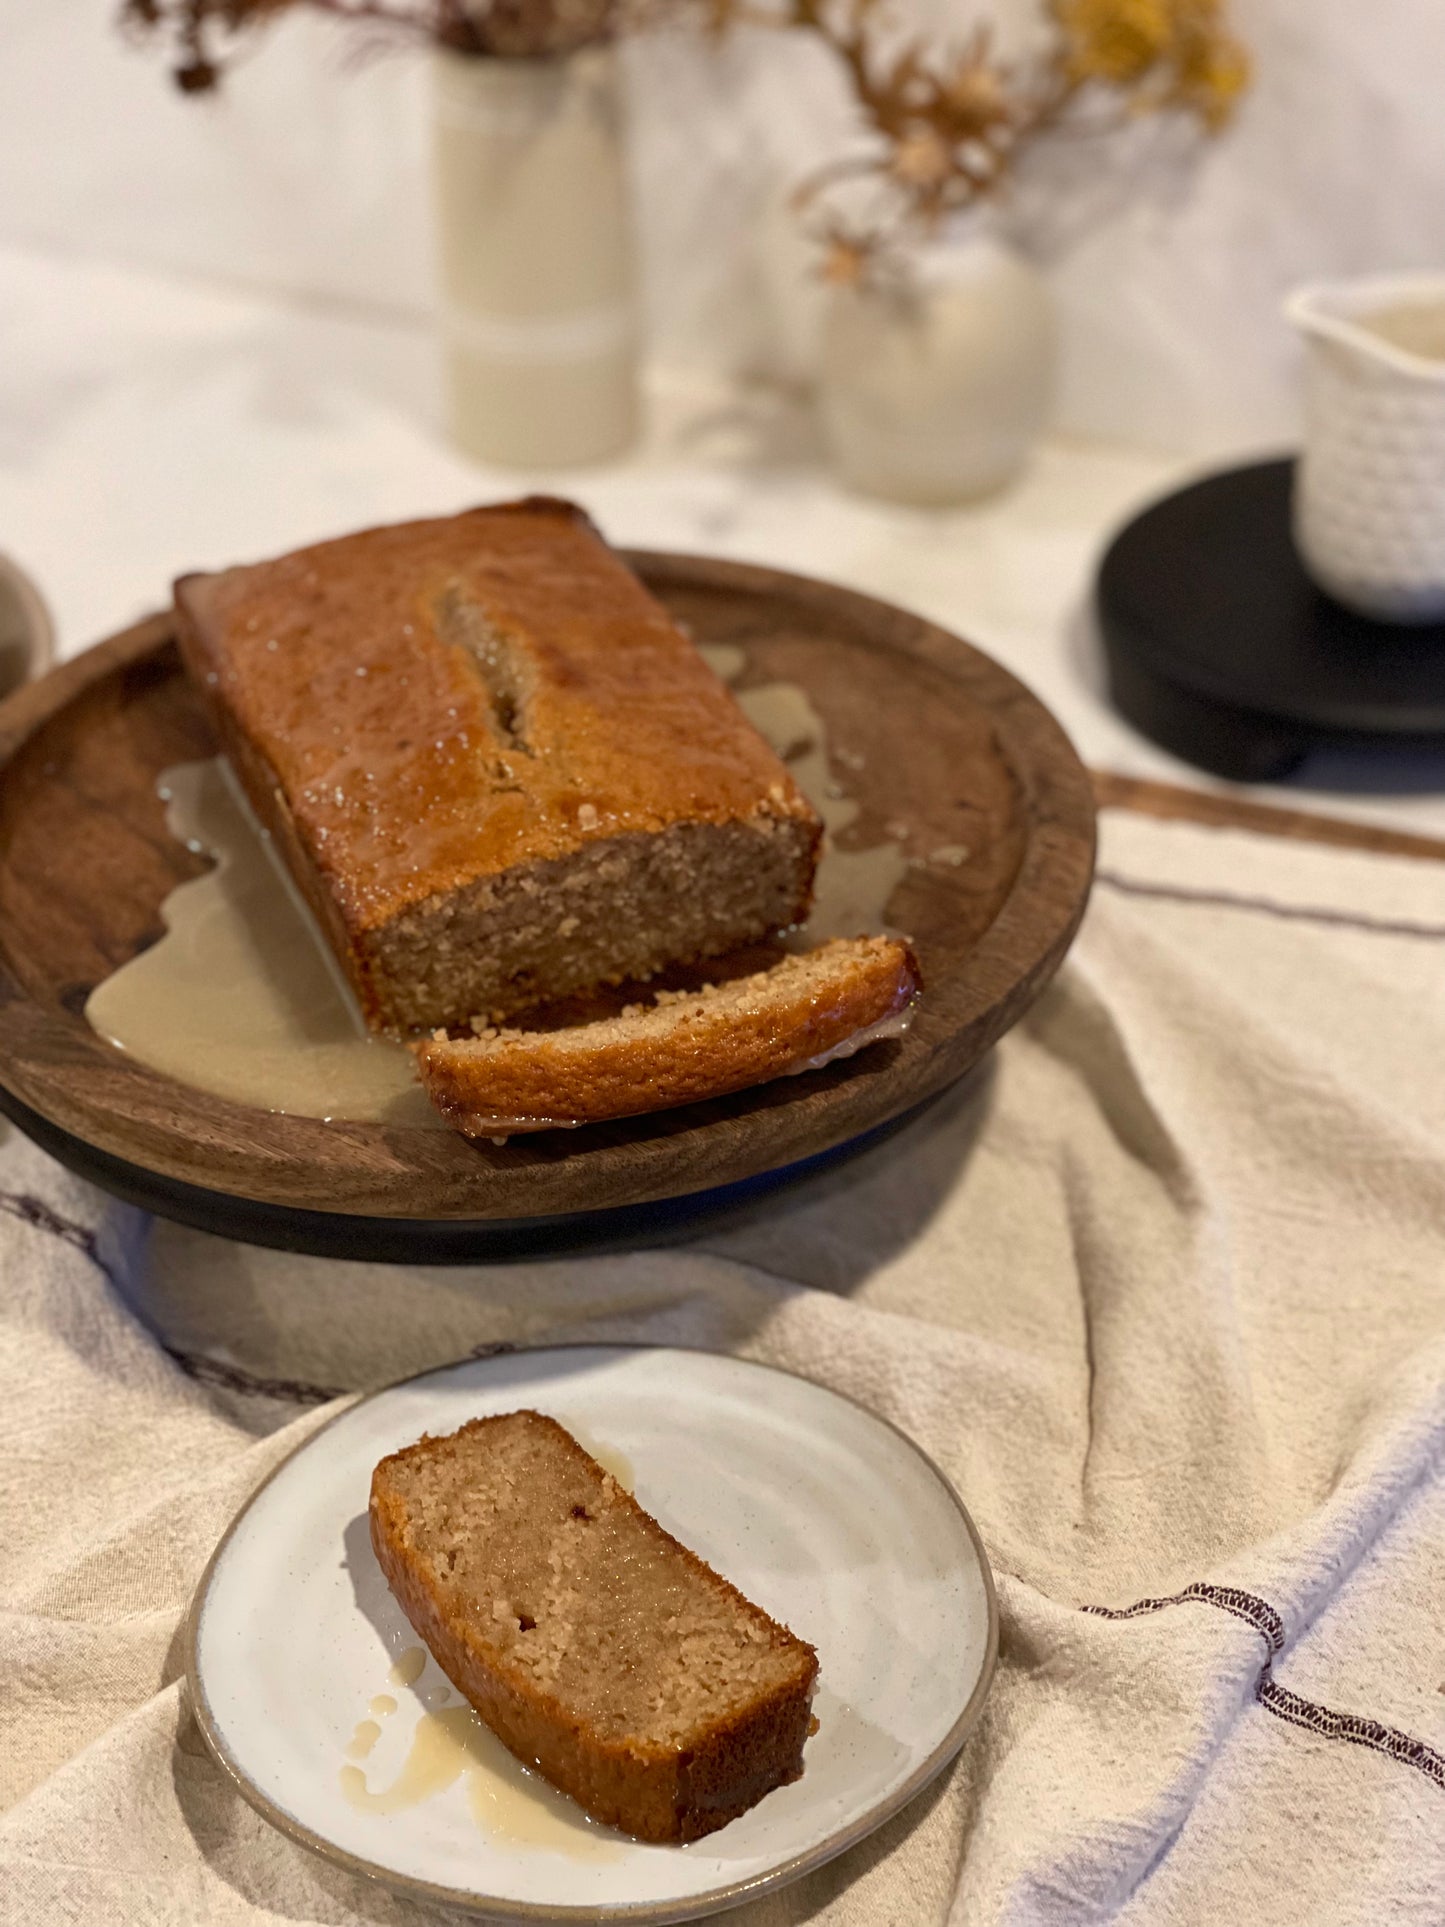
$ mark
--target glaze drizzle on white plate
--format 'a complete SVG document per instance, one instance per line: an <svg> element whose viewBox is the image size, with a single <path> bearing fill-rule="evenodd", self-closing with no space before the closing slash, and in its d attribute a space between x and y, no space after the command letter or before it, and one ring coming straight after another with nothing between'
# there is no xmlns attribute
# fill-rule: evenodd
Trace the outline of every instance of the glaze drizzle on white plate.
<svg viewBox="0 0 1445 1927"><path fill-rule="evenodd" d="M925 1785L956 1751L981 1704L997 1639L987 1566L965 1514L941 1475L899 1434L863 1409L806 1381L717 1354L602 1346L503 1354L446 1368L360 1401L313 1435L252 1499L216 1555L192 1615L188 1675L200 1729L237 1784L271 1821L308 1846L429 1902L472 1906L490 1919L679 1922L759 1894L853 1844ZM529 1810L523 1819L478 1815L471 1768L421 1720L442 1713L442 1733L468 1751L476 1734L437 1666L424 1657L373 1556L365 1500L374 1464L426 1431L438 1436L477 1416L526 1408L547 1412L587 1439L624 1441L647 1509L745 1594L818 1648L822 1680L803 1773L721 1830L684 1848L643 1844L563 1812L568 1843L535 1837L545 1793L506 1755ZM360 1760L347 1760L346 1747L366 1721L383 1729ZM406 1779L416 1733L425 1730L420 1767ZM399 1703L390 1715L373 1705L380 1688Z"/></svg>
<svg viewBox="0 0 1445 1927"><path fill-rule="evenodd" d="M341 1794L350 1806L383 1819L404 1814L462 1784L471 1821L488 1840L564 1855L572 1860L617 1861L624 1851L624 1838L590 1820L576 1805L519 1762L467 1704L453 1697L443 1680L424 1693L401 1760L388 1772L373 1771L375 1751L398 1707L390 1693L373 1697L369 1716L359 1721L344 1750L346 1761L337 1774ZM428 1657L421 1646L405 1650L389 1675L389 1683L410 1688L421 1678Z"/></svg>

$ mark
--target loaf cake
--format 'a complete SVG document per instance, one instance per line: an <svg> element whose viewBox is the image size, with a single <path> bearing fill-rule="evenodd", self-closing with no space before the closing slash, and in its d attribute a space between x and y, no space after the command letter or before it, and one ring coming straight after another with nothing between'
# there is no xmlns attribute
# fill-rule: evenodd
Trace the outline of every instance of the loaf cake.
<svg viewBox="0 0 1445 1927"><path fill-rule="evenodd" d="M371 1025L395 1033L511 1014L591 984L647 977L667 963L715 955L799 920L809 903L821 825L785 769L678 627L573 505L533 498L431 521L374 529L257 565L184 578L175 586L180 651L250 801L324 929Z"/></svg>
<svg viewBox="0 0 1445 1927"><path fill-rule="evenodd" d="M371 1538L379 1563L402 1609L447 1676L509 1749L598 1820L650 1842L688 1842L727 1824L775 1788L800 1776L818 1665L815 1650L773 1620L671 1536L555 1421L532 1410L472 1421L450 1436L423 1440L381 1461L373 1473L369 1511Z"/></svg>
<svg viewBox="0 0 1445 1927"><path fill-rule="evenodd" d="M585 1123L640 1114L720 1096L806 1067L819 1058L850 1053L884 1033L897 1034L919 986L918 966L905 943L876 937L834 940L809 953L785 956L770 967L694 991L664 989L612 1016L549 1031L483 1026L481 1033L455 1038L442 1031L415 1047L420 1077L434 1105L454 1128L471 1137L490 1137L562 1123Z"/></svg>

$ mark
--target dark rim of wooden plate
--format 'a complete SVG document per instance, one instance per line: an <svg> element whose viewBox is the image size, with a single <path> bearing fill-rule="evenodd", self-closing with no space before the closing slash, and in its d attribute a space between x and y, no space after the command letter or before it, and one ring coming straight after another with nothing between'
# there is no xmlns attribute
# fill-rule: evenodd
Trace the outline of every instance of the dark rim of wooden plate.
<svg viewBox="0 0 1445 1927"><path fill-rule="evenodd" d="M888 604L812 579L737 563L647 552L628 557L663 600L683 609L708 600L745 612L719 640L751 637L763 649L787 629L864 649L928 686L977 735L984 719L990 783L1006 769L1019 857L990 921L962 956L922 956L928 988L910 1034L823 1071L702 1106L495 1147L470 1144L450 1133L280 1115L250 1109L150 1072L98 1038L74 1007L31 993L13 961L17 931L0 928L0 1106L52 1153L119 1195L191 1224L293 1249L438 1262L483 1256L489 1242L513 1251L546 1228L589 1223L589 1237L615 1212L717 1197L731 1187L756 1188L890 1125L954 1082L1023 1014L1061 962L1085 909L1093 868L1094 812L1089 778L1055 719L1022 684L990 658L945 630ZM103 642L0 704L0 777L37 736L113 678L177 675L170 617L161 615ZM930 731L927 712L892 719L896 757Z"/></svg>
<svg viewBox="0 0 1445 1927"><path fill-rule="evenodd" d="M275 1804L234 1760L215 1722L201 1677L198 1645L201 1619L220 1560L246 1515L266 1488L299 1456L310 1450L332 1427L363 1405L397 1390L483 1361L468 1359L413 1375L354 1399L297 1446L260 1483L233 1517L208 1561L193 1596L184 1631L186 1682L191 1707L207 1747L236 1790L262 1817L290 1839L350 1873L402 1893L502 1921L625 1922L634 1927L660 1927L729 1909L796 1881L862 1842L927 1788L956 1756L980 1719L997 1665L1000 1624L995 1581L981 1536L956 1487L926 1451L901 1428L858 1400L787 1368L753 1360L733 1360L752 1369L801 1380L859 1410L903 1441L944 1489L956 1509L975 1556L986 1596L987 1623L983 1663L972 1691L943 1739L898 1788L844 1829L750 1880L730 1883L685 1903L627 1903L601 1908L545 1908L526 1901L506 1901L393 1872L337 1846ZM507 1360L574 1351L691 1353L717 1357L699 1347L618 1344L584 1340L576 1345L519 1347L501 1353Z"/></svg>

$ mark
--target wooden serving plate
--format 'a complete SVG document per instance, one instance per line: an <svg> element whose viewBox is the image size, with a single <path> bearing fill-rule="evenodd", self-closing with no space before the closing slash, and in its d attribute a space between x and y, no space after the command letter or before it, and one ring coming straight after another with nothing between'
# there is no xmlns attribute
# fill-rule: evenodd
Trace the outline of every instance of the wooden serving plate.
<svg viewBox="0 0 1445 1927"><path fill-rule="evenodd" d="M628 558L700 642L742 645L748 665L737 686L780 680L801 684L824 719L836 767L862 813L843 841L863 848L905 823L913 866L891 900L889 920L914 938L927 989L910 1034L818 1071L709 1103L624 1122L476 1145L443 1131L273 1115L190 1088L136 1064L92 1032L82 1012L93 985L159 937L165 895L208 864L169 835L155 780L167 765L216 753L180 666L169 616L154 617L101 644L0 704L0 1108L61 1161L121 1196L178 1220L254 1242L329 1254L424 1262L469 1261L582 1242L643 1240L737 1187L756 1188L897 1120L964 1074L1022 1014L1058 966L1082 915L1093 867L1094 817L1088 777L1053 717L1004 669L956 637L896 608L817 581L739 564L646 552ZM956 845L971 852L957 867L928 857Z"/></svg>

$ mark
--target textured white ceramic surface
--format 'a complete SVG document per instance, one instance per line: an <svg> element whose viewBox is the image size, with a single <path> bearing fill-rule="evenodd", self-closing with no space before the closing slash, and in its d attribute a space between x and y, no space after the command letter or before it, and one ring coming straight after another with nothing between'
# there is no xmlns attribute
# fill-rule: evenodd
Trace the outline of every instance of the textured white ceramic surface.
<svg viewBox="0 0 1445 1927"><path fill-rule="evenodd" d="M990 1580L974 1534L951 1486L908 1440L861 1408L805 1381L727 1357L672 1350L576 1347L474 1360L406 1383L357 1405L289 1459L240 1516L201 1585L192 1627L192 1689L207 1737L244 1792L275 1822L320 1851L353 1858L386 1882L434 1890L503 1918L680 1920L795 1876L860 1838L933 1777L960 1746L986 1691L997 1635ZM508 1841L478 1827L459 1784L404 1812L358 1812L341 1791L346 1744L374 1695L389 1691L401 1702L366 1764L368 1788L382 1790L395 1778L422 1711L447 1685L432 1661L410 1689L387 1685L388 1668L415 1641L370 1552L366 1513L371 1467L387 1452L476 1415L539 1408L631 1461L638 1500L685 1543L819 1649L820 1684L803 1776L709 1838L685 1848L653 1848L606 1833L607 1856Z"/></svg>
<svg viewBox="0 0 1445 1927"><path fill-rule="evenodd" d="M1295 532L1302 556L1316 581L1338 600L1366 615L1399 622L1435 621L1445 615L1445 276L1379 278L1301 289L1286 310L1307 341L1304 445L1295 485Z"/></svg>

